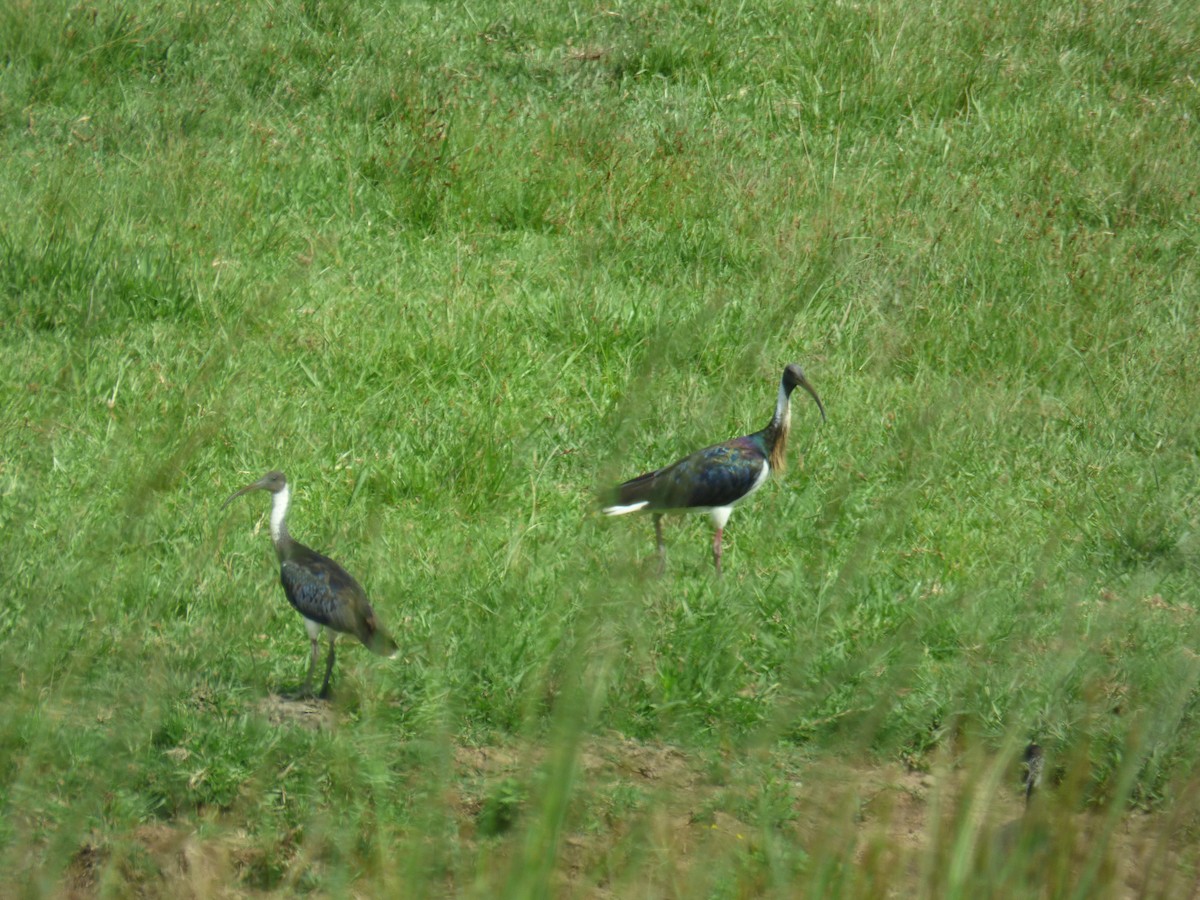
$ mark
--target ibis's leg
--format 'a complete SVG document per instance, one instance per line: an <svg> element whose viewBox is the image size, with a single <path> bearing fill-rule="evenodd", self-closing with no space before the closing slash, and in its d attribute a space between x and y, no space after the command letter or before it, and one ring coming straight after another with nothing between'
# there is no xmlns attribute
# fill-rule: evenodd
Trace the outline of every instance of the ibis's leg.
<svg viewBox="0 0 1200 900"><path fill-rule="evenodd" d="M319 652L319 639L322 627L318 624L306 619L305 624L310 640L310 659L305 682L298 695L300 697L311 697L312 682Z"/></svg>
<svg viewBox="0 0 1200 900"><path fill-rule="evenodd" d="M336 637L335 632L329 630L329 650L327 658L324 680L319 696L324 699L329 697L330 693L329 688L330 681L335 659L335 645Z"/></svg>
<svg viewBox="0 0 1200 900"><path fill-rule="evenodd" d="M658 575L661 576L665 570L665 545L662 528L662 514L656 513L653 515L656 537L656 546L658 558Z"/></svg>
<svg viewBox="0 0 1200 900"><path fill-rule="evenodd" d="M318 641L314 638L310 638L310 647L311 649L309 663L305 680L303 685L297 692L283 694L284 698L295 700L308 698L312 696L311 689L316 662L319 651L318 646Z"/></svg>
<svg viewBox="0 0 1200 900"><path fill-rule="evenodd" d="M712 510L710 514L715 531L713 542L713 557L717 577L721 576L721 566L723 531L732 511L731 507L719 507Z"/></svg>

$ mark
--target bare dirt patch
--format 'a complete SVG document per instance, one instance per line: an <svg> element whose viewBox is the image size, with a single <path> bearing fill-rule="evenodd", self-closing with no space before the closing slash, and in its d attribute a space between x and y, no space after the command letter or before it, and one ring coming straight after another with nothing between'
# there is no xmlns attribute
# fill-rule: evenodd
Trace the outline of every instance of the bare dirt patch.
<svg viewBox="0 0 1200 900"><path fill-rule="evenodd" d="M337 722L337 713L329 703L318 699L294 699L276 695L268 695L260 700L255 707L258 713L275 725L296 725L314 730L322 730L334 727Z"/></svg>
<svg viewBox="0 0 1200 900"><path fill-rule="evenodd" d="M797 893L844 897L981 896L1057 896L1069 894L1088 879L1090 897L1199 897L1196 850L1185 838L1183 824L1167 814L1112 814L1060 808L1052 789L1041 812L1027 815L1014 768L996 763L948 765L930 772L766 751L739 757L731 752L691 753L669 745L610 735L588 739L567 755L531 743L454 748L452 774L441 794L445 815L457 823L459 872L447 872L441 891L454 896L466 889L501 892L519 881L521 867L550 853L555 893L573 897L703 896L729 889L744 897L772 893L794 876ZM89 841L78 850L61 881L63 896L85 897L113 891L155 896L226 897L260 893L247 886L245 875L263 864L261 848L238 826L203 837L182 823L144 826L123 840ZM263 713L305 727L327 727L331 712L326 705L267 699ZM546 809L555 766L569 766L569 795L560 826L546 830ZM305 847L282 843L271 865L300 870L305 866ZM530 836L544 832L546 844L533 847Z"/></svg>

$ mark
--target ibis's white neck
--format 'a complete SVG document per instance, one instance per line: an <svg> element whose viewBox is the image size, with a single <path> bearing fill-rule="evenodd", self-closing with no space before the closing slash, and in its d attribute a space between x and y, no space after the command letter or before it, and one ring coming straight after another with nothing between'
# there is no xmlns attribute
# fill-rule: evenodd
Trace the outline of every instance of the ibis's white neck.
<svg viewBox="0 0 1200 900"><path fill-rule="evenodd" d="M285 519L289 502L289 487L285 484L282 489L272 494L272 504L270 526L273 541L278 542L286 532Z"/></svg>
<svg viewBox="0 0 1200 900"><path fill-rule="evenodd" d="M781 428L786 431L790 425L790 396L781 380L777 398L777 402L772 422L777 428Z"/></svg>

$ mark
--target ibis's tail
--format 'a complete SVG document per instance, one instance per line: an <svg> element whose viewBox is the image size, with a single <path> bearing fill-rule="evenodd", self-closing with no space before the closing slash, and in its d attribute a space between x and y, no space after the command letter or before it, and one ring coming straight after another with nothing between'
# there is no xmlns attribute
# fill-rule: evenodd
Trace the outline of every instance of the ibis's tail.
<svg viewBox="0 0 1200 900"><path fill-rule="evenodd" d="M372 614L366 623L366 627L360 634L360 639L372 652L389 658L395 656L399 648L395 641Z"/></svg>
<svg viewBox="0 0 1200 900"><path fill-rule="evenodd" d="M647 507L652 500L656 477L661 470L647 473L625 482L615 488L608 497L609 502L602 508L602 512L607 515L620 515L637 511Z"/></svg>
<svg viewBox="0 0 1200 900"><path fill-rule="evenodd" d="M395 656L399 648L397 643L384 631L378 630L373 637L369 649L376 654L390 658Z"/></svg>

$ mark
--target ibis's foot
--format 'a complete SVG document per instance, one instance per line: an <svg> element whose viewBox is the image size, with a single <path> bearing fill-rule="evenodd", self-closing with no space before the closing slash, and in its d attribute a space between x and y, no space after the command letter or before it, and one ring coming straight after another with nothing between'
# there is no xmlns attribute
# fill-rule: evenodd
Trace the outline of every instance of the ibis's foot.
<svg viewBox="0 0 1200 900"><path fill-rule="evenodd" d="M317 699L329 701L333 695L332 689L326 684L319 693L315 695Z"/></svg>

